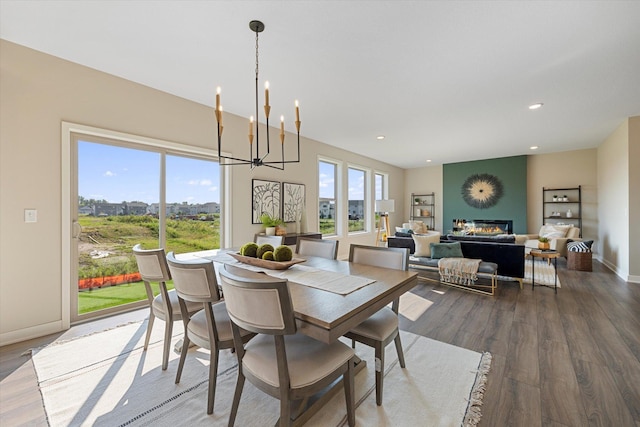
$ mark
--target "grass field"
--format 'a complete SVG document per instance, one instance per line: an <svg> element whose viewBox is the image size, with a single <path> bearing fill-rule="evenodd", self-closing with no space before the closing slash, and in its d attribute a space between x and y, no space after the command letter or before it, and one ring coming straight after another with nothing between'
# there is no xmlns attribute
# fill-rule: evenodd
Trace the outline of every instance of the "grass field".
<svg viewBox="0 0 640 427"><path fill-rule="evenodd" d="M137 215L103 217L83 216L78 219L82 229L78 244L79 254L79 266L78 273L79 279L112 276L137 272L138 268L131 250L133 246L139 243L146 249L157 248L159 244L159 221L156 217ZM208 220L190 219L166 219L166 252L182 253L210 249L216 249L220 247L219 231L220 227L219 214L209 215ZM95 289L79 293L79 313L86 313L135 301L147 299L142 282ZM98 252L108 255L100 258L95 258Z"/></svg>
<svg viewBox="0 0 640 427"><path fill-rule="evenodd" d="M132 283L106 287L78 293L78 310L79 314L84 314L99 310L143 300L147 298L143 282ZM151 284L155 296L159 293L159 285ZM173 283L168 281L167 286L169 290L173 289Z"/></svg>

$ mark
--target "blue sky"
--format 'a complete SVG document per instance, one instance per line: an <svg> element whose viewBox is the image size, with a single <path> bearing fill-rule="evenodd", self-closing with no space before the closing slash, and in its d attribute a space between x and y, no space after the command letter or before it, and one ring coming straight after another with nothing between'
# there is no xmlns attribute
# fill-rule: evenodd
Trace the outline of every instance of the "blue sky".
<svg viewBox="0 0 640 427"><path fill-rule="evenodd" d="M79 187L78 194L88 199L103 199L115 203L125 201L142 201L148 203L157 203L159 198L160 154L133 149L80 141L78 145L78 163ZM220 178L219 165L214 162L168 155L167 160L167 203L187 202L193 204L211 202L220 202Z"/></svg>

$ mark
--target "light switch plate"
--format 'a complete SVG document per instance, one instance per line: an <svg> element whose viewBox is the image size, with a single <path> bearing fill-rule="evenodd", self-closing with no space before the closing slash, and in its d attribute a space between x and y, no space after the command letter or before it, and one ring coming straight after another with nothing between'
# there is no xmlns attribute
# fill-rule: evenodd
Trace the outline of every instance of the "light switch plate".
<svg viewBox="0 0 640 427"><path fill-rule="evenodd" d="M24 212L24 219L25 223L36 223L37 221L37 210L35 209L25 209Z"/></svg>

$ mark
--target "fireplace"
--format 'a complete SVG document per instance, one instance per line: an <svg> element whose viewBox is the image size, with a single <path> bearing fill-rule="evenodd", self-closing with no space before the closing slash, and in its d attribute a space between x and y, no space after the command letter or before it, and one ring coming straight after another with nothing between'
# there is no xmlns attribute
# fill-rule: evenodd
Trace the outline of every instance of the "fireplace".
<svg viewBox="0 0 640 427"><path fill-rule="evenodd" d="M476 235L488 235L509 234L513 234L513 220L490 220L476 219L471 223L470 223L473 230L472 233Z"/></svg>

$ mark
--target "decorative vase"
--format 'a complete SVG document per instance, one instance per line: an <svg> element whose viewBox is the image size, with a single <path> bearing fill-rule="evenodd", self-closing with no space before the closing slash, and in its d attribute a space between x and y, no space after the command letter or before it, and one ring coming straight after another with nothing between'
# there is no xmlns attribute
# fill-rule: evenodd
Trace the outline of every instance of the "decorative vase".
<svg viewBox="0 0 640 427"><path fill-rule="evenodd" d="M571 218L573 215L571 209L568 209L566 215L567 218Z"/></svg>
<svg viewBox="0 0 640 427"><path fill-rule="evenodd" d="M415 208L415 216L417 217L421 216L421 209L419 208Z"/></svg>
<svg viewBox="0 0 640 427"><path fill-rule="evenodd" d="M542 250L549 250L550 248L550 243L548 242L538 242L538 248Z"/></svg>
<svg viewBox="0 0 640 427"><path fill-rule="evenodd" d="M265 230L265 234L268 236L274 236L276 233L276 227L266 227Z"/></svg>

